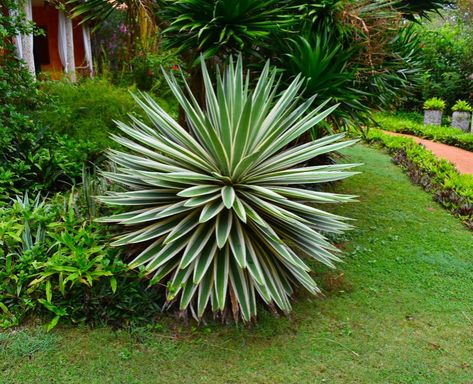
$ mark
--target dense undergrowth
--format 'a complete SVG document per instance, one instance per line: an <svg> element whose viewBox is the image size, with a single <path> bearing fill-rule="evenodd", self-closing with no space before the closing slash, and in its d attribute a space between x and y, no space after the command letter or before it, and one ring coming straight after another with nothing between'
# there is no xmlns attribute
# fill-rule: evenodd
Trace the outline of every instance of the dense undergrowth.
<svg viewBox="0 0 473 384"><path fill-rule="evenodd" d="M17 326L28 317L32 319L40 315L50 319L49 328L54 327L60 319L75 323L100 324L122 327L153 319L160 311L158 289L147 289L147 282L139 271L130 271L117 250L109 245L110 232L104 227L93 222L94 214L98 213L96 207L90 200L90 192L83 188L63 194L57 194L48 199L39 196L18 197L10 204L0 208L0 328Z"/></svg>
<svg viewBox="0 0 473 384"><path fill-rule="evenodd" d="M134 101L126 88L113 86L104 80L87 80L74 84L66 81L35 83L25 70L18 69L16 59L12 59L11 65L0 68L0 191L0 327L5 328L19 325L28 319L48 319L50 329L61 320L74 323L103 324L120 327L151 321L160 311L160 288L148 289L148 282L139 271L131 272L116 249L109 246L110 230L93 222L100 209L92 196L99 194L102 181L87 174L103 163L103 152L109 145L108 135L115 127L112 119L133 112Z"/></svg>
<svg viewBox="0 0 473 384"><path fill-rule="evenodd" d="M65 134L82 142L93 142L99 149L103 150L115 145L114 141L110 139L110 134L118 132L115 122L117 120L122 121L127 119L129 114L143 118L143 113L132 97L132 92L137 92L136 86L118 86L103 78L83 79L78 83L74 84L67 81L51 81L40 83L40 97L49 101L36 110L33 117L40 125L60 134ZM166 88L162 87L160 95L155 97L163 108L172 114L177 115L177 108L166 96Z"/></svg>
<svg viewBox="0 0 473 384"><path fill-rule="evenodd" d="M0 111L0 149L0 203L8 201L10 195L21 194L25 191L47 194L70 189L73 185L81 182L83 169L101 165L105 159L103 155L106 149L115 146L109 135L118 131L113 120L118 119L126 120L130 114L144 118L136 104L128 88L116 86L104 79L85 79L76 84L65 81L52 81L35 84L27 78L16 79L22 85L25 81L29 86L20 87L7 93ZM166 98L166 90L157 98L162 106L172 114L177 115L177 107ZM30 104L25 105L26 98Z"/></svg>
<svg viewBox="0 0 473 384"><path fill-rule="evenodd" d="M460 174L452 164L445 160L436 158L433 154L424 147L416 143L411 138L400 137L388 135L377 129L371 129L367 135L366 140L371 143L376 143L387 149L392 156L395 163L400 165L413 182L433 194L433 198L443 206L461 219L468 228L473 229L473 176L465 174Z"/></svg>

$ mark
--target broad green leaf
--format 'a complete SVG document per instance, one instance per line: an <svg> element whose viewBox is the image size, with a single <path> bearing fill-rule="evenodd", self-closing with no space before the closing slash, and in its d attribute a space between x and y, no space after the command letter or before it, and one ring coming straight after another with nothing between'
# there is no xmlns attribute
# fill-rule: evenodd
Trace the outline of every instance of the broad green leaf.
<svg viewBox="0 0 473 384"><path fill-rule="evenodd" d="M195 284L198 284L208 270L215 258L216 257L217 247L216 243L211 242L207 242L207 243L199 256L195 266L193 279Z"/></svg>
<svg viewBox="0 0 473 384"><path fill-rule="evenodd" d="M241 200L238 196L235 196L235 201L233 205L233 209L236 214L240 220L244 223L248 222L247 221L247 216L245 208Z"/></svg>
<svg viewBox="0 0 473 384"><path fill-rule="evenodd" d="M234 229L230 232L229 241L230 246L233 256L238 264L240 268L245 269L247 265L246 258L246 253L245 240L243 230L238 220L235 220L233 226Z"/></svg>
<svg viewBox="0 0 473 384"><path fill-rule="evenodd" d="M210 297L212 291L212 287L214 279L214 274L211 268L203 277L199 285L198 300L197 306L198 310L198 317L202 317Z"/></svg>
<svg viewBox="0 0 473 384"><path fill-rule="evenodd" d="M214 225L200 224L197 229L188 241L186 249L184 251L182 258L181 263L179 267L184 268L188 266L191 262L195 260L206 245L214 231L215 227Z"/></svg>
<svg viewBox="0 0 473 384"><path fill-rule="evenodd" d="M238 265L235 260L230 260L230 281L234 291L237 297L240 309L244 320L246 321L250 321L251 317L250 300L250 296L247 282L246 277L242 270Z"/></svg>
<svg viewBox="0 0 473 384"><path fill-rule="evenodd" d="M220 191L221 187L220 186L210 185L200 185L191 187L188 188L183 190L176 194L179 196L189 198L196 197L209 194L213 194L219 191Z"/></svg>

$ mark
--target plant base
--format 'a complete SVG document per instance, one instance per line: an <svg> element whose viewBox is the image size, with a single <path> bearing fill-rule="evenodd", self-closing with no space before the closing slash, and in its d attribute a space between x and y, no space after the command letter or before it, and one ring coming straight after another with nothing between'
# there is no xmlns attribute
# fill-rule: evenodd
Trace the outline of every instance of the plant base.
<svg viewBox="0 0 473 384"><path fill-rule="evenodd" d="M461 129L465 132L469 132L470 130L470 118L471 114L468 112L462 112L456 111L458 112L453 112L452 119L452 127Z"/></svg>
<svg viewBox="0 0 473 384"><path fill-rule="evenodd" d="M438 110L425 110L424 113L424 124L427 125L435 125L440 126L441 124L442 115L442 111Z"/></svg>

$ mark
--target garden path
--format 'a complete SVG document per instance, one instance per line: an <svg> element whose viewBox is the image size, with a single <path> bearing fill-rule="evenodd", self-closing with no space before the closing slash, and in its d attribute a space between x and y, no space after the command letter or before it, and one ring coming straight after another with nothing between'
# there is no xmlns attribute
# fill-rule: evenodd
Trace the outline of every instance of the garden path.
<svg viewBox="0 0 473 384"><path fill-rule="evenodd" d="M460 173L471 174L473 175L473 152L468 151L463 149L421 138L412 135L397 133L389 131L383 131L384 133L395 136L402 136L412 138L416 142L423 145L435 155L440 158L444 159L454 164L457 169Z"/></svg>

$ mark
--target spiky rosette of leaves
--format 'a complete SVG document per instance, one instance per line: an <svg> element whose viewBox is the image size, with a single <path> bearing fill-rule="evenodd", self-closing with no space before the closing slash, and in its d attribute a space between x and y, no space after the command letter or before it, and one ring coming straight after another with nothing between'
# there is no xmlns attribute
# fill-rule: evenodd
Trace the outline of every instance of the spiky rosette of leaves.
<svg viewBox="0 0 473 384"><path fill-rule="evenodd" d="M105 173L106 177L126 187L127 192L111 192L100 200L108 204L135 207L131 211L103 219L103 221L123 224L129 230L112 244L118 246L140 243L151 243L130 262L133 267L144 265L154 283L161 282L168 286L167 301L179 301L180 310L191 308L194 316L200 318L209 306L214 313L230 307L235 317L248 321L257 315L257 299L286 312L291 310L290 298L295 286L301 285L314 294L320 292L304 259L311 258L333 267L333 262L338 261L337 250L322 234L331 232L338 233L349 228L345 219L317 208L316 204L352 201L353 196L321 192L303 186L343 179L355 173L348 170L354 165L338 164L319 166L303 166L311 158L351 145L354 141L341 141L343 134L333 135L296 146L290 145L302 134L329 115L335 107L323 110L326 103L311 109L314 98L300 103L303 80L298 76L284 91L279 92L276 80L277 71L266 65L254 89L250 89L248 76L244 77L241 56L236 63L231 62L218 76L214 87L204 62L202 68L206 94L206 105L203 109L191 94L180 89L174 76L166 75L167 82L186 114L188 127L182 127L146 94L137 100L153 124L149 126L132 116L132 125L118 122L118 126L127 137L113 136L116 142L128 148L129 152L110 151L110 158L116 165L116 172Z"/></svg>

